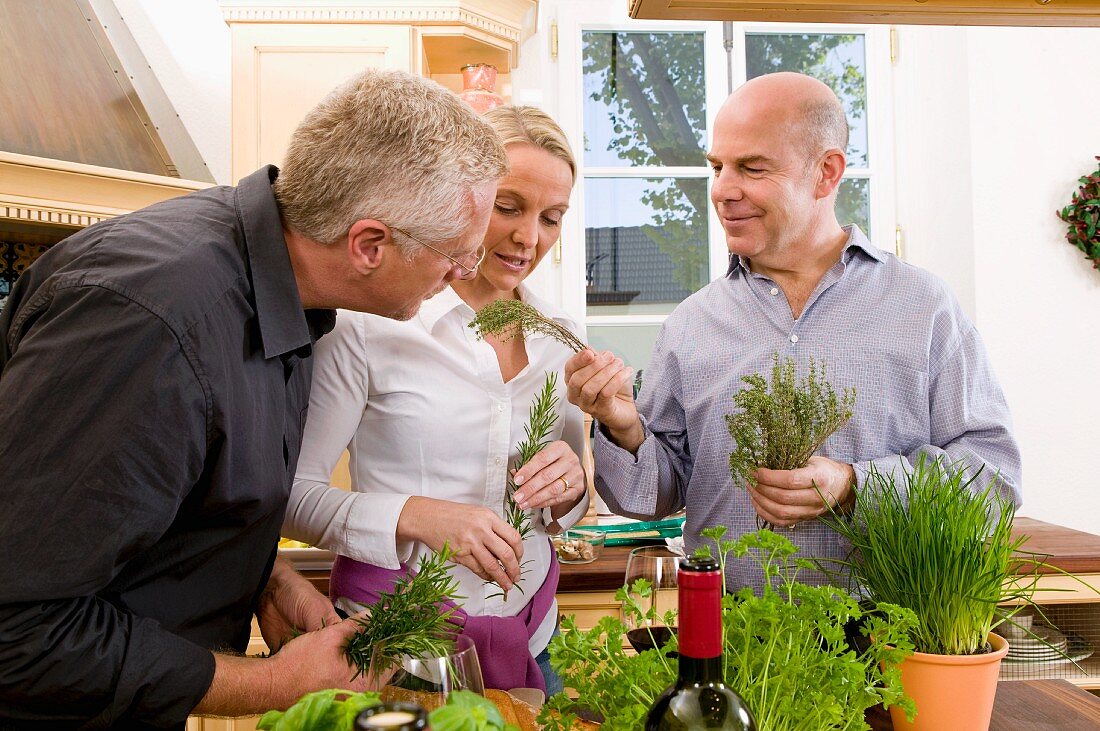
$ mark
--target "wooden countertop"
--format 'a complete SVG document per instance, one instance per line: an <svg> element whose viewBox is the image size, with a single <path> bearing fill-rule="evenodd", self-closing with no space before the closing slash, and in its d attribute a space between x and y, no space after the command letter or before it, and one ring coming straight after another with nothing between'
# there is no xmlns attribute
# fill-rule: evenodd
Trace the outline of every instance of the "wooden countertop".
<svg viewBox="0 0 1100 731"><path fill-rule="evenodd" d="M1037 680L1033 681L1002 681L998 685L989 731L1096 731L1100 726L1100 699L1064 680ZM866 718L873 731L892 731L893 727L888 714L880 707L869 711Z"/></svg>
<svg viewBox="0 0 1100 731"><path fill-rule="evenodd" d="M1028 535L1029 539L1022 548L1046 557L1046 563L1069 573L1082 574L1100 574L1100 536L1055 525L1024 517L1017 517L1014 522L1014 535Z"/></svg>
<svg viewBox="0 0 1100 731"><path fill-rule="evenodd" d="M1044 556L1047 563L1066 572L1078 574L1100 574L1100 536L1086 533L1020 516L1014 523L1014 536L1027 535L1030 539L1022 546L1026 550ZM558 592L585 592L614 590L621 586L625 572L627 557L632 546L612 546L604 548L599 559L591 564L579 565L562 565ZM1055 573L1052 567L1047 573Z"/></svg>
<svg viewBox="0 0 1100 731"><path fill-rule="evenodd" d="M1100 574L1100 536L1082 532L1028 518L1020 517L1015 520L1014 534L1030 536L1024 546L1026 550L1042 555L1051 566L1076 574ZM558 592L590 592L613 591L622 585L628 555L632 546L611 546L605 547L598 561L583 565L562 565ZM328 568L312 568L299 571L325 594L328 588Z"/></svg>

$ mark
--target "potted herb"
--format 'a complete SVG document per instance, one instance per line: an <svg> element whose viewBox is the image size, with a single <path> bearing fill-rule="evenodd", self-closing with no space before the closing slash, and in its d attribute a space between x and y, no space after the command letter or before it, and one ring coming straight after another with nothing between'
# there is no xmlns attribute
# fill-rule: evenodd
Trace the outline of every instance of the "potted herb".
<svg viewBox="0 0 1100 731"><path fill-rule="evenodd" d="M981 470L971 476L964 465L921 456L913 467L899 475L871 469L863 487L857 491L854 513L845 517L834 512L822 520L853 544L850 557L844 562L858 591L874 604L884 603L910 608L919 620L909 633L916 652L900 665L905 692L917 703L915 719L898 708L890 708L895 728L967 731L988 728L1001 660L1008 651L1007 642L991 630L1018 610L998 610L1005 602L1030 604L1042 561L1020 550L1027 537L1012 537L1015 505L999 493L997 478L982 490L973 486Z"/></svg>
<svg viewBox="0 0 1100 731"><path fill-rule="evenodd" d="M767 580L760 596L748 588L722 598L725 682L740 695L753 713L760 731L867 729L865 710L880 703L910 705L903 695L896 665L910 650L909 632L916 620L910 611L883 604L874 616L865 616L854 599L836 587L810 587L796 581L799 570L810 565L805 559L792 560L797 549L787 538L769 531L746 534L736 541L724 540L725 528L718 527L702 531L713 543L722 568L730 557L758 562ZM550 642L550 661L569 687L577 691L579 702L559 693L549 699L538 720L547 731L568 731L586 727L579 721L577 703L602 717L601 731L635 731L642 728L649 708L677 674L675 634L663 647L630 655L623 647L628 626L619 617L604 617L589 631L578 630L572 616L561 621L565 632ZM845 625L855 619L864 620L863 632L869 639L865 654L852 653L845 640ZM617 595L626 612L644 616L645 611L624 587ZM643 594L652 588L637 581L630 592Z"/></svg>

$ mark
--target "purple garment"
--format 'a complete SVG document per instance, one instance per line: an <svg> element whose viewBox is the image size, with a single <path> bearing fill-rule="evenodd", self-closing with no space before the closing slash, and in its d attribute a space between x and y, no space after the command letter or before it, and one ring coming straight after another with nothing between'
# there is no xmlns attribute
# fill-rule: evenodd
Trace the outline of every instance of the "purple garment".
<svg viewBox="0 0 1100 731"><path fill-rule="evenodd" d="M535 688L545 692L545 679L529 648L530 637L543 621L554 602L560 571L558 561L553 557L545 580L520 613L512 617L468 615L459 605L448 602L447 606L455 607L456 622L462 626L461 633L471 638L476 646L485 686L493 689ZM398 570L386 569L343 556L336 556L330 578L330 598L334 601L341 597L369 606L377 602L380 593L392 591L395 582L406 574L415 572L404 564Z"/></svg>

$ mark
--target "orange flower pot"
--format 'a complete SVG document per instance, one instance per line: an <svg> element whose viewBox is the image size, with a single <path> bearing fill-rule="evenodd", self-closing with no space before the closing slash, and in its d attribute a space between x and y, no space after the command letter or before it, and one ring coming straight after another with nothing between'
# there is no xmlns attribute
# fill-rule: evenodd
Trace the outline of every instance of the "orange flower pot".
<svg viewBox="0 0 1100 731"><path fill-rule="evenodd" d="M937 655L917 652L902 662L900 666L904 690L916 703L917 713L912 724L908 721L903 710L895 706L889 708L895 731L988 731L996 692L1000 665L1008 650L1008 641L993 632L987 638L994 651L978 655Z"/></svg>

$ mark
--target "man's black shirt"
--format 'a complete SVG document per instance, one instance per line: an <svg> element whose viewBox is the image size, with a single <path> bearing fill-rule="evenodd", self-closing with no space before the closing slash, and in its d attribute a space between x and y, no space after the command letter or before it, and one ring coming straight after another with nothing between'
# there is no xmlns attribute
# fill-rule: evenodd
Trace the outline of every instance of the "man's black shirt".
<svg viewBox="0 0 1100 731"><path fill-rule="evenodd" d="M167 726L181 723L207 691L214 672L213 649L244 651L258 597L269 576L296 463L309 396L312 344L335 323L332 310L303 312L271 187L277 171L266 167L232 187L215 187L92 226L51 247L18 281L0 318L0 536L0 724Z"/></svg>

